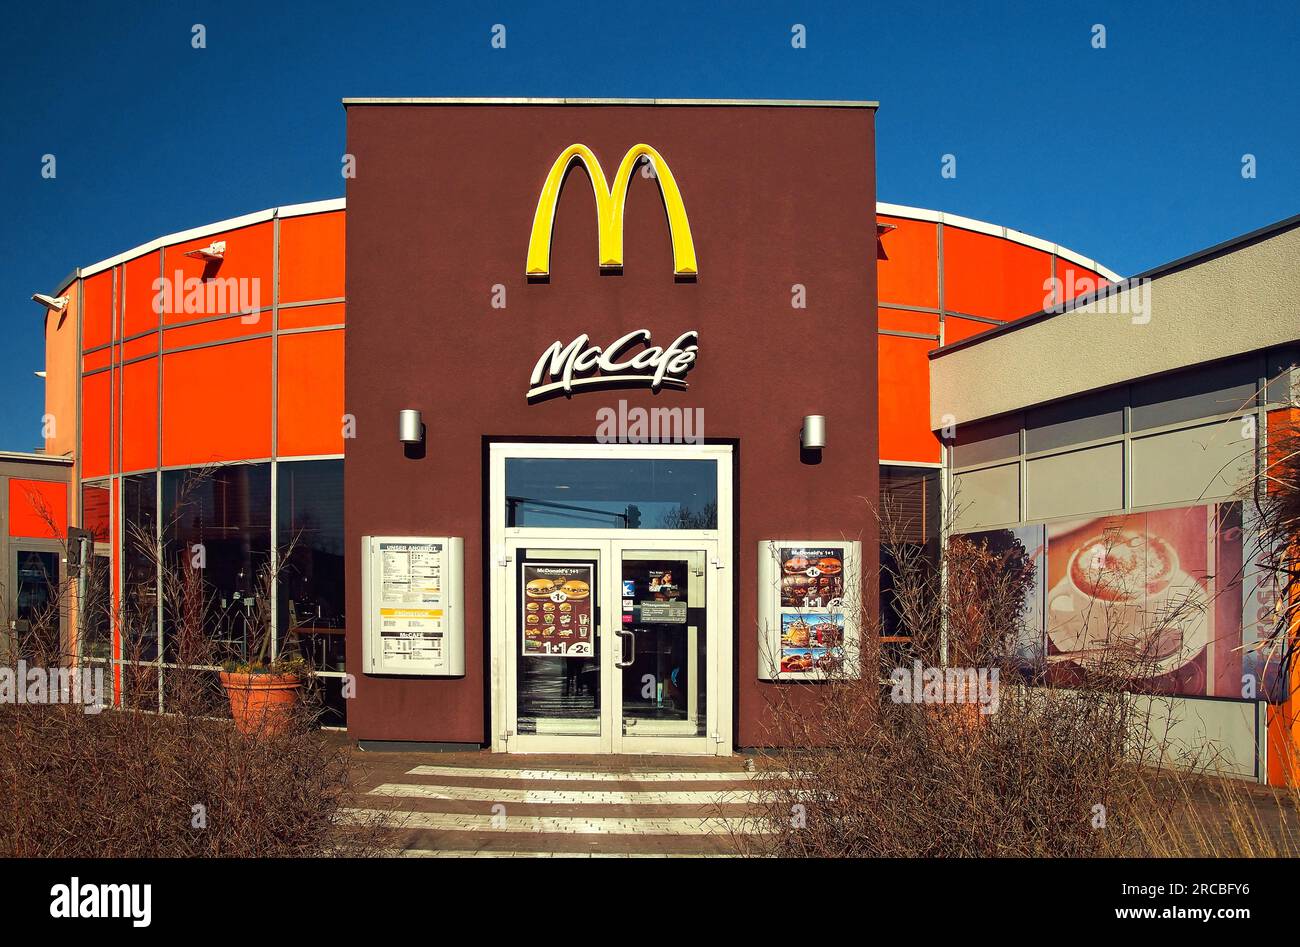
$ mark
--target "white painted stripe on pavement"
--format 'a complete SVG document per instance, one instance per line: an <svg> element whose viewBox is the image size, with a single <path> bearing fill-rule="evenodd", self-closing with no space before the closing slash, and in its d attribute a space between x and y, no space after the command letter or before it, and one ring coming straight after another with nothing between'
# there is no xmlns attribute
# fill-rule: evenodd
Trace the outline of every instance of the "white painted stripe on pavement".
<svg viewBox="0 0 1300 947"><path fill-rule="evenodd" d="M749 789L684 791L543 790L392 783L387 783L372 789L369 794L384 796L441 800L535 804L610 805L673 805L752 804L759 801L759 793Z"/></svg>
<svg viewBox="0 0 1300 947"><path fill-rule="evenodd" d="M650 817L563 817L420 812L387 812L378 810L348 809L343 812L344 823L379 824L400 829L425 829L473 832L523 832L569 834L627 835L684 835L757 834L768 831L753 819Z"/></svg>
<svg viewBox="0 0 1300 947"><path fill-rule="evenodd" d="M601 771L476 768L452 766L420 765L409 771L406 775L433 776L448 776L479 779L632 782L683 782L706 781L714 782L747 781L765 774L746 771L695 771L673 772L658 771L636 772L615 772ZM782 774L768 773L779 778Z"/></svg>

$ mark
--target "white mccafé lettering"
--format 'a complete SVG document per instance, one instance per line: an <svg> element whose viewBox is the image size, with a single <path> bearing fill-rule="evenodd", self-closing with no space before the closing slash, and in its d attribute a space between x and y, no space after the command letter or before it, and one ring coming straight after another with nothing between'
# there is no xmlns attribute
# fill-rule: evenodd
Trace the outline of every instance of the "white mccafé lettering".
<svg viewBox="0 0 1300 947"><path fill-rule="evenodd" d="M640 329L627 333L606 346L592 345L588 334L582 334L566 345L561 341L554 342L539 358L531 376L530 398L559 391L569 393L579 387L624 385L631 386L646 385L656 391L665 384L684 389L688 386L682 377L694 366L698 349L698 331L685 331L666 347L652 346L650 330ZM644 344L647 348L626 358L626 353L636 344Z"/></svg>

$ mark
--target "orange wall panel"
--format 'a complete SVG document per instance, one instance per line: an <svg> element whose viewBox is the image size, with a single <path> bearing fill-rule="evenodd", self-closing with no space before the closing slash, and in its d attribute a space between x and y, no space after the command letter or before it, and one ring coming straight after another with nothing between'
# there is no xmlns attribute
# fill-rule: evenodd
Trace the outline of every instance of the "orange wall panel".
<svg viewBox="0 0 1300 947"><path fill-rule="evenodd" d="M111 342L113 333L113 276L114 272L112 268L83 280L83 307L82 349L88 350Z"/></svg>
<svg viewBox="0 0 1300 947"><path fill-rule="evenodd" d="M947 315L944 324L944 345L952 344L997 327L988 323Z"/></svg>
<svg viewBox="0 0 1300 947"><path fill-rule="evenodd" d="M84 376L82 382L82 425L80 458L82 479L111 474L111 422L112 372L105 371L92 375Z"/></svg>
<svg viewBox="0 0 1300 947"><path fill-rule="evenodd" d="M280 330L345 324L345 303L334 303L321 305L279 309L279 326Z"/></svg>
<svg viewBox="0 0 1300 947"><path fill-rule="evenodd" d="M939 328L939 318L937 314L924 313L880 307L878 313L879 329L886 330L921 333L938 336Z"/></svg>
<svg viewBox="0 0 1300 947"><path fill-rule="evenodd" d="M195 321L210 316L240 312L247 308L268 308L272 305L274 289L274 242L273 221L262 223L165 247L163 271L173 291L164 304L163 323L169 325ZM226 244L224 260L211 262L184 256L186 252L203 248L224 240ZM193 288L192 280L201 280L204 292L190 299L186 287ZM178 286L180 293L179 301L175 296Z"/></svg>
<svg viewBox="0 0 1300 947"><path fill-rule="evenodd" d="M343 330L286 335L279 338L279 365L277 452L278 456L297 456L341 453L345 450L342 435L342 417L344 410L344 359Z"/></svg>
<svg viewBox="0 0 1300 947"><path fill-rule="evenodd" d="M121 344L120 349L120 356L123 361L129 360L150 354L157 354L159 342L157 333L150 334Z"/></svg>
<svg viewBox="0 0 1300 947"><path fill-rule="evenodd" d="M269 337L164 355L162 413L163 435L163 466L172 466L269 457L271 450L271 342Z"/></svg>
<svg viewBox="0 0 1300 947"><path fill-rule="evenodd" d="M87 354L82 357L82 369L83 373L88 373L99 369L106 368L111 364L112 358L112 348L103 348L94 352Z"/></svg>
<svg viewBox="0 0 1300 947"><path fill-rule="evenodd" d="M929 428L929 375L928 354L938 344L929 340L887 336L878 336L879 367L879 451L881 460L915 463L937 463L940 459L940 444Z"/></svg>
<svg viewBox="0 0 1300 947"><path fill-rule="evenodd" d="M1058 257L1056 261L1056 277L1060 282L1064 301L1068 301L1078 296L1083 296L1109 285L1109 281L1092 270Z"/></svg>
<svg viewBox="0 0 1300 947"><path fill-rule="evenodd" d="M119 337L126 338L157 327L160 321L159 313L155 309L155 296L154 283L160 277L161 251L155 251L126 262L122 268L122 285L120 294L122 301Z"/></svg>
<svg viewBox="0 0 1300 947"><path fill-rule="evenodd" d="M1010 320L1041 311L1051 287L1044 289L1044 283L1052 277L1052 255L1008 240L947 225L944 229L944 270L945 310L1005 320Z"/></svg>
<svg viewBox="0 0 1300 947"><path fill-rule="evenodd" d="M231 340L240 337L270 333L272 323L272 315L269 311L253 315L237 316L164 330L164 348L170 350L206 343Z"/></svg>
<svg viewBox="0 0 1300 947"><path fill-rule="evenodd" d="M893 217L879 217L879 223L897 227L878 238L885 255L877 261L878 297L882 304L896 303L927 308L938 308L938 249L936 224Z"/></svg>
<svg viewBox="0 0 1300 947"><path fill-rule="evenodd" d="M280 221L280 270L279 301L283 303L344 297L345 214L341 211L285 218Z"/></svg>
<svg viewBox="0 0 1300 947"><path fill-rule="evenodd" d="M49 539L60 539L66 537L68 522L68 487L66 483L60 482L11 478L9 482L8 501L8 523L9 535L15 537Z"/></svg>
<svg viewBox="0 0 1300 947"><path fill-rule="evenodd" d="M158 363L156 357L124 365L121 370L122 391L121 470L132 471L156 467L158 458Z"/></svg>

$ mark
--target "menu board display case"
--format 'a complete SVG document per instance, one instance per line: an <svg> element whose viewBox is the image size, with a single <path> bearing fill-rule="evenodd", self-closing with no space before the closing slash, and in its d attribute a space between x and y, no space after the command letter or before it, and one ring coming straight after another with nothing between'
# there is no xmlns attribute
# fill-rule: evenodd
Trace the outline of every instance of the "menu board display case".
<svg viewBox="0 0 1300 947"><path fill-rule="evenodd" d="M842 540L768 539L758 543L758 573L759 680L815 680L845 672L853 666L858 653L858 628L861 611L860 542Z"/></svg>
<svg viewBox="0 0 1300 947"><path fill-rule="evenodd" d="M463 538L454 537L365 536L363 541L363 668L368 674L412 676L455 676L464 675L464 611Z"/></svg>

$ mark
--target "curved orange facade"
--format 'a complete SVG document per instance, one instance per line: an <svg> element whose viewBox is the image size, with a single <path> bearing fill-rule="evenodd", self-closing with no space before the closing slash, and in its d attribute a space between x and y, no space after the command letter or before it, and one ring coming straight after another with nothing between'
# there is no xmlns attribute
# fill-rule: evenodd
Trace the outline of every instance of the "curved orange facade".
<svg viewBox="0 0 1300 947"><path fill-rule="evenodd" d="M941 445L930 429L929 370L927 354L939 345L952 343L1047 308L1053 296L1063 303L1117 279L1117 275L1069 250L1006 228L942 213L881 203L878 207L877 269L879 301L879 442L881 462L916 466L941 464Z"/></svg>
<svg viewBox="0 0 1300 947"><path fill-rule="evenodd" d="M65 291L78 302L69 331L80 330L80 343L70 347L52 331L47 346L47 401L56 415L66 415L80 386L79 435L50 437L47 449L56 454L76 450L81 480L167 467L289 456L335 456L343 454L344 211L341 201L265 213L171 237L90 269ZM878 209L880 460L888 464L939 465L940 447L929 426L928 351L1043 309L1055 286L1064 301L1116 279L1116 275L1068 250L1005 228L931 211L881 204ZM186 255L219 242L227 246L219 262ZM80 352L80 366L66 366L69 350Z"/></svg>
<svg viewBox="0 0 1300 947"><path fill-rule="evenodd" d="M342 200L274 209L159 239L79 272L59 291L71 299L63 318L46 320L46 359L47 452L76 458L70 493L71 523L108 520L104 554L112 560L112 602L120 606L131 565L122 563L127 520L164 508L168 471L241 461L267 462L280 495L258 502L249 488L231 501L257 529L293 529L293 496L311 488L312 466L277 463L292 460L337 460L343 456L349 421L344 397L345 215ZM929 351L1042 309L1053 291L1066 299L1117 276L1070 251L1004 228L930 211L880 204L877 215L879 460L883 464L938 467L943 454L929 423ZM114 633L112 656L118 663L118 694L125 687L122 635ZM342 644L340 619L317 630L324 640ZM333 670L342 676L341 653Z"/></svg>

